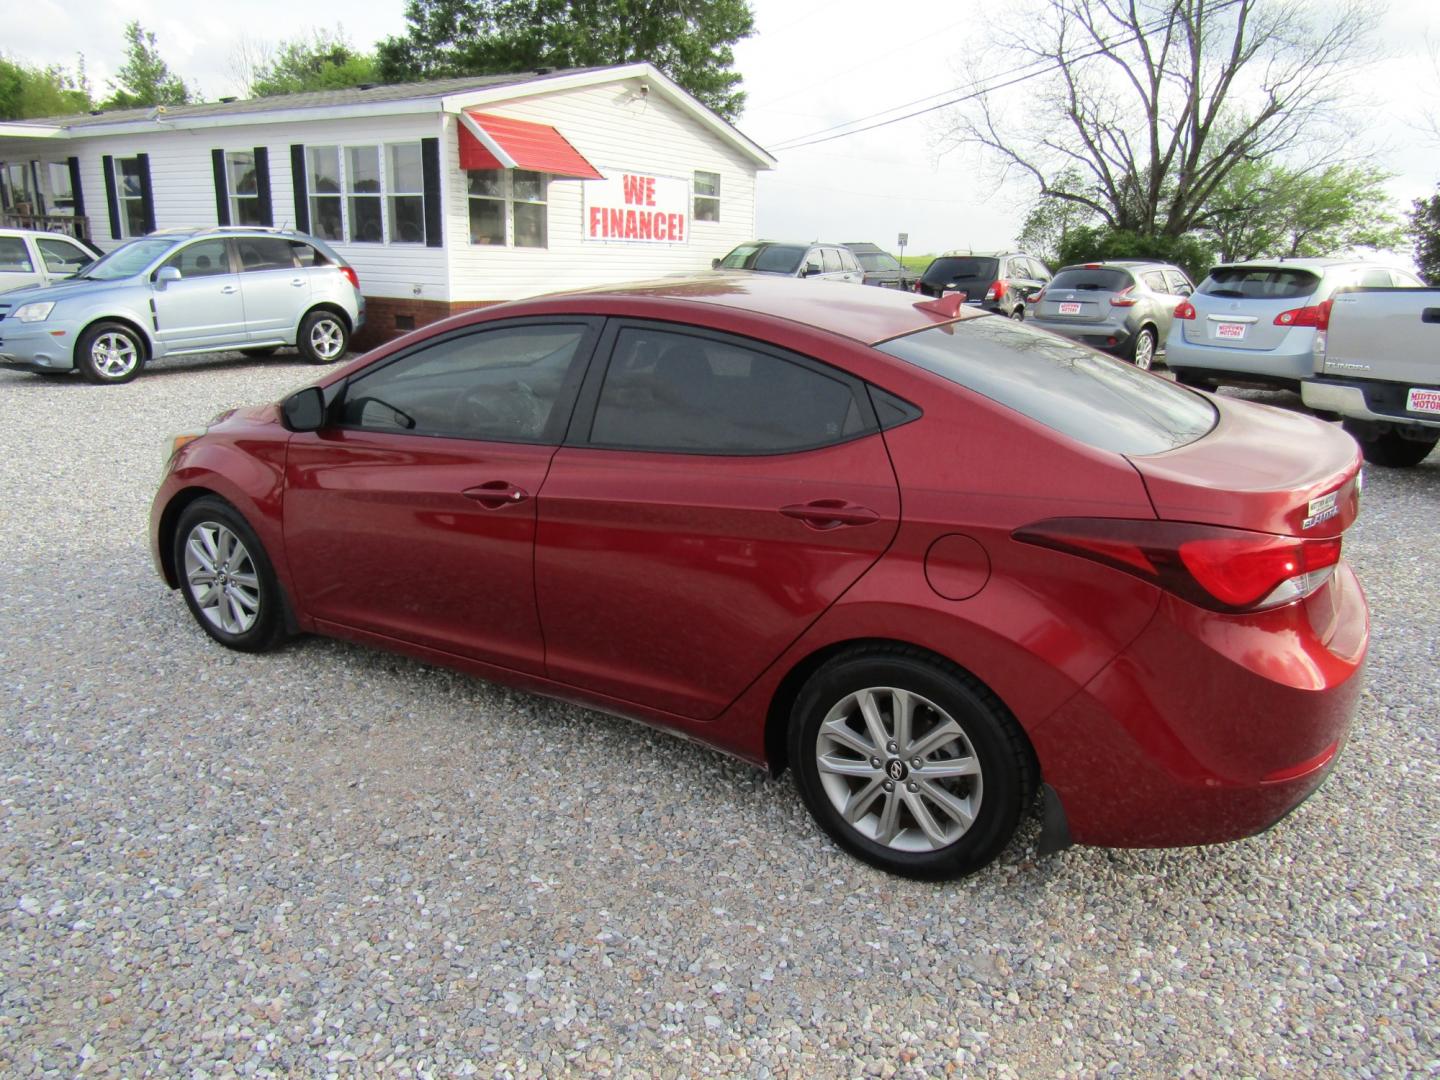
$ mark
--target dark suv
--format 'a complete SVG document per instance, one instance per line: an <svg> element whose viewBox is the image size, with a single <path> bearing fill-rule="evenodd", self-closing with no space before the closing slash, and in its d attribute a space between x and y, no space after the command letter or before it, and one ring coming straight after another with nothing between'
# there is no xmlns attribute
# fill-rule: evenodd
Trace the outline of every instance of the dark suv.
<svg viewBox="0 0 1440 1080"><path fill-rule="evenodd" d="M853 254L864 272L863 284L906 290L912 289L918 278L914 272L906 269L895 257L873 243L863 242L846 242L843 246Z"/></svg>
<svg viewBox="0 0 1440 1080"><path fill-rule="evenodd" d="M1019 320L1025 319L1032 296L1043 290L1052 276L1047 266L1035 257L1019 252L951 252L934 259L923 273L915 291L936 297L955 292L965 292L967 303Z"/></svg>

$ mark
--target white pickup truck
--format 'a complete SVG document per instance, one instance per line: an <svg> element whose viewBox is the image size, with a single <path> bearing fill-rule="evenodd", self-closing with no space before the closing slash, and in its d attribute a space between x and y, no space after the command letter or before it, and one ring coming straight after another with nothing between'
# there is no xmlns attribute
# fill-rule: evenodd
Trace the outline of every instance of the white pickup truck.
<svg viewBox="0 0 1440 1080"><path fill-rule="evenodd" d="M1382 466L1410 467L1424 460L1440 440L1440 288L1376 288L1338 291L1329 304L1328 325L1315 336L1313 377L1301 381L1303 403L1315 412L1339 414L1347 431L1359 442L1366 461Z"/></svg>

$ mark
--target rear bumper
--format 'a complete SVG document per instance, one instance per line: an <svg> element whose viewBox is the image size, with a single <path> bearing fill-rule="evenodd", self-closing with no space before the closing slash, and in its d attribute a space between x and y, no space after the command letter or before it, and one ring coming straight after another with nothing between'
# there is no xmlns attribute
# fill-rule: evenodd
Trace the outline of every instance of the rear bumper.
<svg viewBox="0 0 1440 1080"><path fill-rule="evenodd" d="M1104 323L1079 324L1054 320L1049 320L1030 314L1027 320L1030 325L1046 330L1104 352L1121 353L1128 351L1135 333L1127 324Z"/></svg>
<svg viewBox="0 0 1440 1080"><path fill-rule="evenodd" d="M1348 418L1405 426L1416 426L1440 430L1440 417L1411 413L1405 407L1408 384L1371 381L1312 379L1301 383L1302 402L1310 409L1335 413Z"/></svg>
<svg viewBox="0 0 1440 1080"><path fill-rule="evenodd" d="M1292 387L1313 374L1313 330L1307 328L1291 329L1279 348L1272 350L1248 350L1187 341L1184 337L1184 324L1178 321L1173 324L1165 345L1168 366L1173 370L1184 369L1209 377L1237 376L1253 381L1277 383Z"/></svg>
<svg viewBox="0 0 1440 1080"><path fill-rule="evenodd" d="M1054 788L1074 843L1119 847L1182 846L1235 840L1269 829L1319 787L1343 747L1363 681L1361 675L1368 638L1368 609L1354 574L1342 563L1329 583L1307 600L1258 616L1220 616L1166 597L1146 631L1066 705L1030 732L1045 782Z"/></svg>

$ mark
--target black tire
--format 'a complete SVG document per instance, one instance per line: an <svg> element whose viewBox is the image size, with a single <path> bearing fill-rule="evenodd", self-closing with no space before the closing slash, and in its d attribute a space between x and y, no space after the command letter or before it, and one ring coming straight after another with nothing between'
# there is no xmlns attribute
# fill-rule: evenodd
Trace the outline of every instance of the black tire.
<svg viewBox="0 0 1440 1080"><path fill-rule="evenodd" d="M264 652L278 645L287 636L284 599L272 565L257 536L238 512L223 500L206 496L186 506L177 523L172 548L176 575L188 608L202 629L220 644L244 652ZM213 606L208 601L217 583L223 591ZM225 533L239 542L239 549L228 546ZM192 555L189 549L193 540L196 546ZM214 569L205 566L207 557Z"/></svg>
<svg viewBox="0 0 1440 1080"><path fill-rule="evenodd" d="M278 351L278 346L268 346L266 347L246 348L240 350L241 354L247 357L256 358L260 358L269 357Z"/></svg>
<svg viewBox="0 0 1440 1080"><path fill-rule="evenodd" d="M1346 420L1343 427L1359 443L1363 457L1369 463L1384 467L1405 468L1417 466L1427 458L1440 440L1440 435L1427 440L1410 439L1392 430L1379 432L1362 422L1353 422Z"/></svg>
<svg viewBox="0 0 1440 1080"><path fill-rule="evenodd" d="M1157 336L1155 330L1148 326L1143 326L1137 333L1129 349L1128 358L1132 364L1143 370L1150 370L1154 367L1157 344Z"/></svg>
<svg viewBox="0 0 1440 1080"><path fill-rule="evenodd" d="M1024 307L1017 305L1010 314L1009 318L1016 321L1021 321L1023 322L1026 316Z"/></svg>
<svg viewBox="0 0 1440 1080"><path fill-rule="evenodd" d="M349 328L344 318L335 312L327 309L316 309L307 313L301 322L296 340L300 353L313 363L329 364L340 360L348 349L349 337Z"/></svg>
<svg viewBox="0 0 1440 1080"><path fill-rule="evenodd" d="M842 848L873 866L901 876L924 880L953 879L982 869L1008 845L1034 796L1037 780L1032 751L1017 723L994 694L968 674L913 647L886 646L847 650L824 664L805 684L793 708L789 731L789 759L799 794L816 821ZM867 758L873 743L860 700L869 694L887 740L895 736L896 690L921 699L913 704L909 749L891 741ZM931 737L938 738L942 718L954 721L957 733L912 757ZM842 808L855 807L856 824L847 820ZM946 813L942 798L964 813ZM930 819L930 829L922 825L916 806ZM831 764L822 778L821 757ZM961 769L974 769L972 775L956 775Z"/></svg>
<svg viewBox="0 0 1440 1080"><path fill-rule="evenodd" d="M96 384L119 384L131 381L140 373L146 361L146 343L137 332L124 324L116 322L100 322L90 327L79 337L74 354L75 364L87 380Z"/></svg>

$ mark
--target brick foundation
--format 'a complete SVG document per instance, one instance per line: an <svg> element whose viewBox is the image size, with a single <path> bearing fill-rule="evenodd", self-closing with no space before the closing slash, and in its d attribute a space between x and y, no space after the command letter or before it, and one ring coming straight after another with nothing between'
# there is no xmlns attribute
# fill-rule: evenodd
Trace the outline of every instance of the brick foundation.
<svg viewBox="0 0 1440 1080"><path fill-rule="evenodd" d="M492 305L500 301L446 301L381 297L366 297L366 324L352 342L352 349L358 352L370 349L382 344L401 334L458 313Z"/></svg>

